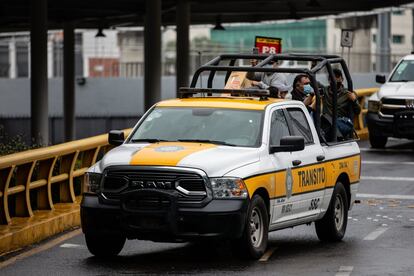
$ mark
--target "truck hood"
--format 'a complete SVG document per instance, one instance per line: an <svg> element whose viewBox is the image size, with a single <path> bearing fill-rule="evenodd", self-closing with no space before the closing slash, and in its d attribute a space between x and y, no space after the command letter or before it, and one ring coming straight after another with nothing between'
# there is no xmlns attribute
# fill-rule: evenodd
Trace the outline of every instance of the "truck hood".
<svg viewBox="0 0 414 276"><path fill-rule="evenodd" d="M165 142L151 144L124 144L112 150L106 154L99 164L99 170L102 172L107 166L124 165L157 166L187 167L200 169L206 172L209 177L219 177L234 169L259 161L259 149L255 148L237 147L223 146L211 144L199 143Z"/></svg>
<svg viewBox="0 0 414 276"><path fill-rule="evenodd" d="M380 89L377 96L380 99L384 97L390 98L414 98L414 82L389 82L385 84L380 88Z"/></svg>

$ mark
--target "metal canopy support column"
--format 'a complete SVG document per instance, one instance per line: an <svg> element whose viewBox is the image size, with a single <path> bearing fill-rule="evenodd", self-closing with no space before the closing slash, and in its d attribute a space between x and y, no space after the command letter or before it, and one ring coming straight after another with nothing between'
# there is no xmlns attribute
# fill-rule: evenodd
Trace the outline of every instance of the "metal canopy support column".
<svg viewBox="0 0 414 276"><path fill-rule="evenodd" d="M71 141L75 139L75 50L74 46L75 42L74 29L74 24L67 21L64 25L64 62L63 91L64 95L63 98L63 111L64 131L64 135L65 141Z"/></svg>
<svg viewBox="0 0 414 276"><path fill-rule="evenodd" d="M145 64L144 73L144 88L145 110L148 110L150 107L161 99L161 0L146 0L145 28L144 33L144 66Z"/></svg>
<svg viewBox="0 0 414 276"><path fill-rule="evenodd" d="M378 14L378 25L377 48L377 61L378 67L377 71L386 73L390 71L390 58L391 54L390 45L390 27L391 21L390 17L390 12L386 12Z"/></svg>
<svg viewBox="0 0 414 276"><path fill-rule="evenodd" d="M35 144L47 145L49 141L48 110L48 89L47 66L47 0L31 0L31 5L30 9L31 13L31 27L30 31L31 47L31 61L30 65L31 69L31 136Z"/></svg>
<svg viewBox="0 0 414 276"><path fill-rule="evenodd" d="M188 0L178 0L177 7L176 19L177 29L177 36L176 55L177 59L176 64L176 74L177 78L176 82L177 88L177 97L178 95L180 87L188 87L189 79L189 55L190 49L189 36L190 14L190 4Z"/></svg>

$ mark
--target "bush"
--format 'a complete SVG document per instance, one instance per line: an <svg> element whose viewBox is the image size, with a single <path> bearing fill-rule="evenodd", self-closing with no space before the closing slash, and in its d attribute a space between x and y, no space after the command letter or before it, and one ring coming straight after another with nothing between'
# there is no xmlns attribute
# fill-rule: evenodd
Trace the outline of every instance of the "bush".
<svg viewBox="0 0 414 276"><path fill-rule="evenodd" d="M4 133L4 128L1 124L0 127L0 141L4 141L0 143L0 156L28 150L40 147L39 145L34 144L30 146L25 143L22 135L18 135L14 137L10 137Z"/></svg>

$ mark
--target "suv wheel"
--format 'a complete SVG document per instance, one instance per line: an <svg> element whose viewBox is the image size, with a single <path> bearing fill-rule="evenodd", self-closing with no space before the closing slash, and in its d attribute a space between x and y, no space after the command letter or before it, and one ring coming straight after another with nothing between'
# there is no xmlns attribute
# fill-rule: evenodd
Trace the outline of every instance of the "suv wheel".
<svg viewBox="0 0 414 276"><path fill-rule="evenodd" d="M264 201L260 195L254 195L252 199L248 210L246 223L242 237L239 239L234 240L232 246L235 254L241 257L251 259L259 259L264 253L267 247L268 239L268 229L269 225L268 212Z"/></svg>
<svg viewBox="0 0 414 276"><path fill-rule="evenodd" d="M85 234L85 238L88 250L90 251L90 253L98 257L109 257L118 255L122 249L125 243L126 239L124 236L107 235L99 234L93 233L95 234Z"/></svg>
<svg viewBox="0 0 414 276"><path fill-rule="evenodd" d="M388 137L384 136L377 136L370 133L369 136L370 143L372 148L384 148L387 142Z"/></svg>
<svg viewBox="0 0 414 276"><path fill-rule="evenodd" d="M315 222L315 227L318 238L322 241L330 241L332 242L341 241L345 234L346 229L347 225L348 215L348 201L346 192L344 187L341 182L337 182L335 187L333 193L328 209L323 218Z"/></svg>

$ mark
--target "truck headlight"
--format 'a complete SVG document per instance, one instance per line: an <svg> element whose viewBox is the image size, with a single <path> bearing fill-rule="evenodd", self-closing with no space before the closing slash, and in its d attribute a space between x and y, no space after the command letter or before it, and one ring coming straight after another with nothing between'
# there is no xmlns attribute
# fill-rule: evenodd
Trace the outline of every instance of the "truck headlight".
<svg viewBox="0 0 414 276"><path fill-rule="evenodd" d="M247 189L243 180L239 178L224 177L222 178L210 178L211 183L213 192L213 198L218 199L243 199L248 197L248 193Z"/></svg>
<svg viewBox="0 0 414 276"><path fill-rule="evenodd" d="M380 105L380 101L374 101L370 100L369 102L368 100L368 111L370 112L377 113L379 111Z"/></svg>
<svg viewBox="0 0 414 276"><path fill-rule="evenodd" d="M90 173L86 172L84 177L83 190L84 193L95 193L100 189L100 185L102 177L102 174L98 173Z"/></svg>

